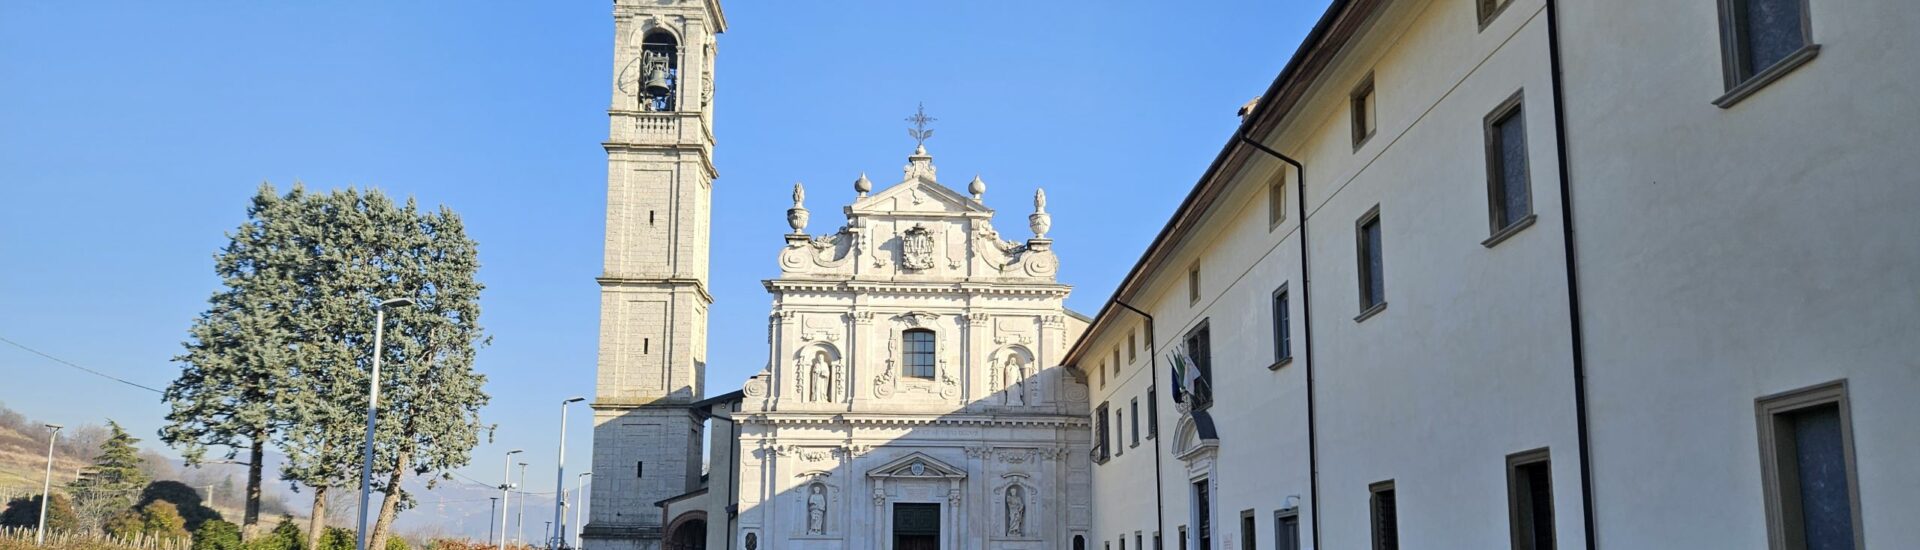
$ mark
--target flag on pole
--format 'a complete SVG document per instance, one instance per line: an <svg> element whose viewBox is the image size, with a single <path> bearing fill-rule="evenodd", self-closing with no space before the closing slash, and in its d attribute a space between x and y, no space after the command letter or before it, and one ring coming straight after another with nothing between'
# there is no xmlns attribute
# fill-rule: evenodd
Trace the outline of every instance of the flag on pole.
<svg viewBox="0 0 1920 550"><path fill-rule="evenodd" d="M1184 350L1185 345L1177 345L1169 352L1170 376L1170 383L1173 389L1172 396L1175 403L1185 403L1185 396L1189 390L1189 375L1190 369L1187 356Z"/></svg>

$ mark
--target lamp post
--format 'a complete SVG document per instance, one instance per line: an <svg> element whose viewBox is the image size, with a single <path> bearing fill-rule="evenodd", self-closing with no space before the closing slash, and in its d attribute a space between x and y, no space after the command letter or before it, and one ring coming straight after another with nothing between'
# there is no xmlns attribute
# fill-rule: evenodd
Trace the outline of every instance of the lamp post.
<svg viewBox="0 0 1920 550"><path fill-rule="evenodd" d="M583 529L583 514L584 508L581 504L584 493L584 484L587 478L592 476L592 472L586 472L578 475L578 480L574 503L574 509L576 517L576 521L573 527L574 531L574 544L575 548L580 548L582 544L580 534Z"/></svg>
<svg viewBox="0 0 1920 550"><path fill-rule="evenodd" d="M517 485L521 499L519 507L516 512L515 525L516 532L514 541L524 543L524 514L526 502L526 494L524 485L526 482L526 471L529 464L525 462L522 462L518 465L521 466L521 483Z"/></svg>
<svg viewBox="0 0 1920 550"><path fill-rule="evenodd" d="M510 491L513 486L511 482L511 468L513 455L523 452L520 448L507 452L503 467L503 476L505 480L502 485L500 524L500 536L498 550L505 550L507 529L506 522L506 509L510 502Z"/></svg>
<svg viewBox="0 0 1920 550"><path fill-rule="evenodd" d="M372 368L369 386L369 400L367 410L367 420L360 501L358 516L357 550L366 550L368 537L367 521L369 508L375 428L379 387L380 365L383 350L382 337L384 329L384 312L391 307L403 307L413 305L413 300L406 298L396 298L383 301L375 307L376 313L376 321Z"/></svg>
<svg viewBox="0 0 1920 550"><path fill-rule="evenodd" d="M487 541L488 546L494 544L494 536L495 532L493 522L499 502L499 497L489 497L490 503L489 528L489 533Z"/></svg>
<svg viewBox="0 0 1920 550"><path fill-rule="evenodd" d="M48 455L45 477L43 483L43 489L36 532L36 547L44 544L47 509L51 507L50 484L55 444L59 430L64 427L60 425L46 424L45 426L49 431Z"/></svg>
<svg viewBox="0 0 1920 550"><path fill-rule="evenodd" d="M561 404L561 418L557 464L556 485L556 504L554 508L554 518L551 525L564 527L564 503L565 499L564 482L566 435L568 405L585 400L585 398L576 396L564 400ZM564 545L564 538L559 530L551 531L547 542L549 549L555 549Z"/></svg>

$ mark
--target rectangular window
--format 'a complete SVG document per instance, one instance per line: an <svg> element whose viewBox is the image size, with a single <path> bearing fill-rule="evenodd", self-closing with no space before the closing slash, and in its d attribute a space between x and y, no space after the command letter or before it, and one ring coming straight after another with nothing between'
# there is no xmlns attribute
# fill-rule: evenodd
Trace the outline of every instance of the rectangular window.
<svg viewBox="0 0 1920 550"><path fill-rule="evenodd" d="M1094 420L1097 426L1097 438L1095 452L1096 460L1103 461L1109 459L1110 445L1109 425L1107 421L1109 412L1107 403L1103 402L1097 407Z"/></svg>
<svg viewBox="0 0 1920 550"><path fill-rule="evenodd" d="M1124 438L1126 426L1124 420L1124 409L1115 409L1113 422L1116 438ZM1116 457L1124 454L1125 448L1115 445L1113 453Z"/></svg>
<svg viewBox="0 0 1920 550"><path fill-rule="evenodd" d="M1550 457L1547 448L1508 455L1507 468L1510 525L1513 550L1553 550L1555 546Z"/></svg>
<svg viewBox="0 0 1920 550"><path fill-rule="evenodd" d="M1127 543L1124 533L1117 538L1119 545L1119 550L1127 550Z"/></svg>
<svg viewBox="0 0 1920 550"><path fill-rule="evenodd" d="M1293 356L1291 343L1290 310L1290 301L1287 286L1283 284L1280 288L1275 291L1272 298L1273 335L1274 347L1274 367L1276 368L1288 362Z"/></svg>
<svg viewBox="0 0 1920 550"><path fill-rule="evenodd" d="M1150 386L1147 391L1148 425L1148 438L1151 439L1157 437L1157 427L1158 423L1157 406L1157 386Z"/></svg>
<svg viewBox="0 0 1920 550"><path fill-rule="evenodd" d="M1513 96L1503 102L1486 117L1484 125L1491 237L1481 244L1490 247L1533 222L1528 159L1522 93L1516 92Z"/></svg>
<svg viewBox="0 0 1920 550"><path fill-rule="evenodd" d="M1200 268L1198 262L1189 267L1188 276L1188 287L1190 304L1195 304L1201 299L1200 272Z"/></svg>
<svg viewBox="0 0 1920 550"><path fill-rule="evenodd" d="M1178 527L1177 550L1189 550L1188 535L1188 531L1187 526L1182 525Z"/></svg>
<svg viewBox="0 0 1920 550"><path fill-rule="evenodd" d="M1193 367L1197 370L1197 382L1194 387L1188 389L1192 399L1191 407L1196 410L1204 410L1211 405L1211 366L1210 343L1210 327L1208 322L1202 321L1200 325L1188 334L1185 341L1187 353L1194 363Z"/></svg>
<svg viewBox="0 0 1920 550"><path fill-rule="evenodd" d="M1103 388L1106 381L1107 371L1107 362L1103 359L1098 368L1097 387L1099 388Z"/></svg>
<svg viewBox="0 0 1920 550"><path fill-rule="evenodd" d="M1207 480L1203 479L1193 483L1195 494L1196 526L1195 532L1198 550L1212 550L1210 529L1211 501Z"/></svg>
<svg viewBox="0 0 1920 550"><path fill-rule="evenodd" d="M1135 331L1129 329L1128 334L1128 342L1127 346L1128 354L1128 361L1131 362L1137 360L1137 354L1138 350Z"/></svg>
<svg viewBox="0 0 1920 550"><path fill-rule="evenodd" d="M1476 0L1478 14L1481 27L1483 28L1511 3L1511 0Z"/></svg>
<svg viewBox="0 0 1920 550"><path fill-rule="evenodd" d="M1135 535L1135 548L1138 550L1145 550L1143 534L1139 531L1136 531L1134 537Z"/></svg>
<svg viewBox="0 0 1920 550"><path fill-rule="evenodd" d="M1153 535L1154 546L1153 546L1154 550L1164 550L1162 534L1157 530Z"/></svg>
<svg viewBox="0 0 1920 550"><path fill-rule="evenodd" d="M1249 509L1241 512L1240 523L1240 544L1241 550L1258 550L1256 539L1256 530L1255 510Z"/></svg>
<svg viewBox="0 0 1920 550"><path fill-rule="evenodd" d="M1297 511L1283 510L1275 512L1275 550L1300 550L1299 520Z"/></svg>
<svg viewBox="0 0 1920 550"><path fill-rule="evenodd" d="M1397 509L1393 481L1385 481L1373 484L1369 488L1371 495L1370 503L1373 550L1398 550Z"/></svg>
<svg viewBox="0 0 1920 550"><path fill-rule="evenodd" d="M924 329L908 329L902 333L905 348L903 352L906 376L924 379L933 379L935 375L935 335L933 331Z"/></svg>
<svg viewBox="0 0 1920 550"><path fill-rule="evenodd" d="M1140 425L1139 402L1138 398L1134 398L1131 402L1130 407L1132 423L1131 426L1131 438L1130 447L1137 447L1140 442Z"/></svg>
<svg viewBox="0 0 1920 550"><path fill-rule="evenodd" d="M1377 108L1375 94L1374 77L1370 72L1354 90L1350 97L1350 104L1353 144L1356 150L1373 136L1377 128Z"/></svg>
<svg viewBox="0 0 1920 550"><path fill-rule="evenodd" d="M1121 371L1122 364L1120 360L1120 349L1116 347L1112 349L1111 356L1114 375L1116 376L1116 380Z"/></svg>
<svg viewBox="0 0 1920 550"><path fill-rule="evenodd" d="M1267 206L1270 230L1278 226L1286 218L1286 203L1285 178L1283 172L1281 177L1269 185L1267 192Z"/></svg>
<svg viewBox="0 0 1920 550"><path fill-rule="evenodd" d="M1379 208L1377 204L1357 221L1357 251L1359 292L1361 313L1355 321L1363 320L1383 308L1385 303L1383 255Z"/></svg>
<svg viewBox="0 0 1920 550"><path fill-rule="evenodd" d="M1721 38L1727 94L1714 102L1717 106L1728 107L1812 58L1818 51L1818 45L1812 43L1808 0L1720 0Z"/></svg>
<svg viewBox="0 0 1920 550"><path fill-rule="evenodd" d="M1770 545L1772 550L1797 550L1856 549L1863 545L1847 383L1843 380L1758 399L1756 406Z"/></svg>

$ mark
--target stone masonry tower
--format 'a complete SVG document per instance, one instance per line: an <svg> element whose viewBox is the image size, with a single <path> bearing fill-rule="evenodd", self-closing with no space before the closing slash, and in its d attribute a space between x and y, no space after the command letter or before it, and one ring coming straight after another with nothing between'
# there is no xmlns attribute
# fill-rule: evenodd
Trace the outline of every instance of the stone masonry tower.
<svg viewBox="0 0 1920 550"><path fill-rule="evenodd" d="M609 137L603 145L609 157L604 273L597 279L601 289L600 343L594 411L595 424L590 518L582 531L584 547L596 550L655 550L661 547L662 515L654 503L698 488L701 472L701 427L686 406L703 398L707 327L711 184L717 175L712 160L712 109L715 36L725 30L725 19L717 0L614 0L615 47Z"/></svg>

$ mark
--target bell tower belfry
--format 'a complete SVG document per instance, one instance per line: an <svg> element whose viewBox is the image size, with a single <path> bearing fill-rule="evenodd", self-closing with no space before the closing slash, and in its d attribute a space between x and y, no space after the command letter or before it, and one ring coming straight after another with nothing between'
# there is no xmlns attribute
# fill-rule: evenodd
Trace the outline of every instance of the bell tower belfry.
<svg viewBox="0 0 1920 550"><path fill-rule="evenodd" d="M613 73L609 136L603 145L608 157L604 268L597 281L601 289L600 341L595 395L590 518L581 530L584 547L596 550L654 550L661 547L662 521L656 502L699 488L701 469L701 426L687 407L704 397L707 328L711 186L717 175L713 162L712 108L715 36L726 29L718 0L615 0Z"/></svg>

